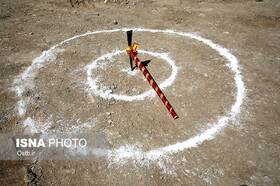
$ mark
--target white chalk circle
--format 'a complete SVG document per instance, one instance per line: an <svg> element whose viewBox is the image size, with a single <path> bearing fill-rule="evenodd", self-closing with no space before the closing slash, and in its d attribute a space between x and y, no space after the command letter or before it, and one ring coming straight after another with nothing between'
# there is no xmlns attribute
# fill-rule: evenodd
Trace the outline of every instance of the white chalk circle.
<svg viewBox="0 0 280 186"><path fill-rule="evenodd" d="M141 32L162 33L174 36L179 36L186 37L197 40L207 45L216 51L222 56L228 60L228 67L234 74L234 78L237 90L235 97L235 101L230 110L226 115L220 116L217 122L209 124L210 128L197 135L183 141L163 147L162 147L145 152L133 145L127 144L111 151L109 155L109 159L111 163L123 164L127 162L126 159L131 159L142 164L168 158L169 155L173 153L177 153L196 146L207 140L213 139L228 123L229 121L233 121L240 112L241 107L246 91L239 68L237 58L226 49L221 46L214 43L210 40L201 37L190 33L179 32L172 30L161 30L138 28L125 28L121 29L104 30L89 32L69 38L52 47L48 50L43 52L39 57L35 58L30 66L20 75L15 79L14 84L15 86L11 89L16 92L20 99L18 104L19 116L25 115L25 106L27 103L22 94L25 88L33 88L33 78L37 75L34 70L38 70L41 67L46 64L46 61L53 58L59 50L59 46L78 38L96 34L104 33L125 32L132 29L135 32ZM168 82L165 86L169 86Z"/></svg>
<svg viewBox="0 0 280 186"><path fill-rule="evenodd" d="M97 96L99 96L105 99L111 99L127 101L139 100L143 100L147 97L151 97L151 96L155 95L155 93L153 89L151 89L141 94L135 95L130 96L126 95L113 94L111 90L107 89L108 90L103 90L99 88L97 84L98 78L93 78L92 75L92 69L97 68L97 64L98 62L107 58L113 58L113 57L121 54L127 52L124 50L120 50L110 53L108 53L98 58L91 63L91 64L86 67L87 71L87 78L90 89L90 93L92 93ZM177 73L177 67L174 62L168 56L168 54L164 53L158 53L142 50L138 50L139 55L140 54L147 54L156 57L158 57L166 61L172 67L172 71L170 77L168 78L163 82L159 84L159 86L162 90L171 85L174 81L176 77Z"/></svg>

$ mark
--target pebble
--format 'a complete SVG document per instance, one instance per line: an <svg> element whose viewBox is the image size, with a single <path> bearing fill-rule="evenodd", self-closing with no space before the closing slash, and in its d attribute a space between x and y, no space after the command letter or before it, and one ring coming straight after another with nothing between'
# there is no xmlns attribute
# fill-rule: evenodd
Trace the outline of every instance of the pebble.
<svg viewBox="0 0 280 186"><path fill-rule="evenodd" d="M114 102L109 102L109 105L114 105L116 103Z"/></svg>

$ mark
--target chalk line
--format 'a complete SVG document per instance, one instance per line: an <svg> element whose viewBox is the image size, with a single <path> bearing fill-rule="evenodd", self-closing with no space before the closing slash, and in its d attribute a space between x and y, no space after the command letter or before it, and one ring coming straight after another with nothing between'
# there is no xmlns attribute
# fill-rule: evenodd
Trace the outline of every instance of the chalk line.
<svg viewBox="0 0 280 186"><path fill-rule="evenodd" d="M172 30L162 30L139 28L121 28L123 29L104 30L89 32L69 38L52 47L48 50L43 52L38 58L34 59L32 65L22 74L15 80L15 84L19 84L22 86L12 88L20 97L25 88L26 87L24 83L26 78L30 79L29 84L32 80L32 73L29 75L31 71L37 69L45 63L47 57L52 55L58 50L57 48L65 43L78 38L96 34L105 33L121 32L125 32L129 30L133 30L135 32L143 32L162 33L170 35L177 35L194 39L199 41L209 46L216 51L222 56L228 60L230 70L235 73L234 78L236 85L237 90L235 98L235 102L232 106L230 112L225 115L227 116L220 117L217 122L204 132L184 141L173 144L146 152L144 152L133 145L125 145L120 147L116 149L111 150L109 156L109 160L113 163L124 164L129 159L136 161L141 164L147 163L151 161L155 162L156 161L160 162L161 158L162 159L168 158L169 155L180 152L192 147L196 147L204 141L213 139L218 133L221 130L227 125L228 121L233 120L240 112L241 106L243 102L245 95L245 86L242 80L242 76L239 69L238 65L238 61L236 57L230 53L227 49L219 45L214 43L210 40L201 37L190 33L179 32Z"/></svg>
<svg viewBox="0 0 280 186"><path fill-rule="evenodd" d="M107 58L116 56L126 52L125 50L119 50L114 52L108 53L100 57L95 60L90 64L86 66L87 72L87 77L88 83L90 87L90 93L92 93L105 99L111 99L127 101L139 100L143 100L147 97L152 97L156 95L156 94L153 89L152 89L141 94L131 96L125 95L114 94L109 90L108 89L105 91L99 88L97 84L98 80L98 78L93 78L92 75L92 69L97 68L97 64L98 62ZM166 88L171 85L175 81L178 69L174 62L174 61L169 58L168 54L164 53L158 53L142 50L138 50L138 53L147 54L152 56L161 58L164 60L172 67L172 71L170 77L168 78L163 82L159 84L159 86L162 90Z"/></svg>

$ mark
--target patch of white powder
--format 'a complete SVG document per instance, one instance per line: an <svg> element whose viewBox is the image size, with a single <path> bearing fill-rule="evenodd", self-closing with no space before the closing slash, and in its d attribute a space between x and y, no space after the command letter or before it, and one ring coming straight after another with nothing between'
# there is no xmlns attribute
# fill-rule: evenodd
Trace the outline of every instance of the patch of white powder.
<svg viewBox="0 0 280 186"><path fill-rule="evenodd" d="M35 121L30 117L28 117L23 123L23 124L25 128L24 132L30 134L38 133L38 130L36 125L36 121Z"/></svg>

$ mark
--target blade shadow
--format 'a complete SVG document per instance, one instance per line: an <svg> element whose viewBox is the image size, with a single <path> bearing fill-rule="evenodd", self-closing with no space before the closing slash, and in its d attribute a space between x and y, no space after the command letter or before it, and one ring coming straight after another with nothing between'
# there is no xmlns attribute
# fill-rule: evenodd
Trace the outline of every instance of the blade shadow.
<svg viewBox="0 0 280 186"><path fill-rule="evenodd" d="M149 65L148 64L152 61L151 60L147 60L142 62L141 62L145 67Z"/></svg>
<svg viewBox="0 0 280 186"><path fill-rule="evenodd" d="M142 62L141 60L141 64L142 63L144 67L147 67L148 65L151 61L152 60L147 60ZM136 69L137 67L137 65L133 67L132 70Z"/></svg>

